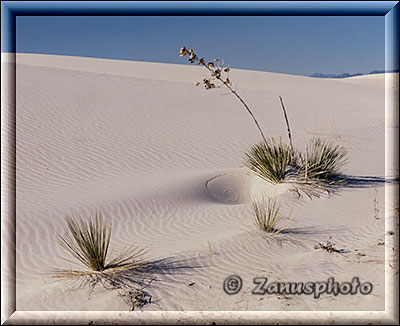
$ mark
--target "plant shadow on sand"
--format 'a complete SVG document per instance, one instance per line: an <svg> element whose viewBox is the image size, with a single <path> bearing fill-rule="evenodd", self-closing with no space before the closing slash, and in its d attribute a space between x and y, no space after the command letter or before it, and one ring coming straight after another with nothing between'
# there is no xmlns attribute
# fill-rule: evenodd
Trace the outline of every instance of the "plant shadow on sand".
<svg viewBox="0 0 400 326"><path fill-rule="evenodd" d="M328 194L328 196L340 193L340 191L347 189L362 188L373 188L385 186L385 185L398 183L399 177L360 176L340 174L333 179L331 183L315 180L311 180L303 182L289 181L293 186L288 190L296 197L302 198L304 195L311 199L320 197ZM201 189L200 193L203 200L227 205L243 204L251 201L251 192L248 188L248 184L244 181L238 182L238 177L231 173L224 173L209 179L205 182L205 186Z"/></svg>
<svg viewBox="0 0 400 326"><path fill-rule="evenodd" d="M73 285L71 289L73 290L88 289L90 295L99 284L106 290L111 290L118 291L117 295L128 305L130 310L134 310L136 308L140 309L149 304L157 304L157 301L152 300L152 297L148 290L158 288L157 282L162 283L162 289L168 288L168 283L169 285L185 282L177 279L177 276L185 275L189 275L195 270L208 267L205 261L201 261L202 257L180 259L175 257L169 257L156 260L149 260L140 267L108 273L91 273L79 275L68 279L62 278L57 279Z"/></svg>
<svg viewBox="0 0 400 326"><path fill-rule="evenodd" d="M340 174L333 179L332 183L320 182L314 182L312 181L308 183L307 182L303 183L295 184L291 191L295 194L300 198L305 195L311 199L314 198L318 198L325 195L329 196L340 193L340 191L347 189L352 189L371 188L382 187L391 184L395 184L399 182L399 177L390 177L368 176L359 176Z"/></svg>
<svg viewBox="0 0 400 326"><path fill-rule="evenodd" d="M310 241L315 243L315 240L309 236L323 236L327 237L334 232L338 231L339 232L344 230L344 228L332 228L326 229L319 227L288 227L280 231L279 234L270 234L258 231L257 230L257 234L269 245L273 244L278 246L282 249L284 244L289 244L307 249L310 247L306 243ZM339 253L348 253L351 251L344 249L338 249L334 252Z"/></svg>
<svg viewBox="0 0 400 326"><path fill-rule="evenodd" d="M346 184L342 187L347 188L363 188L372 187L383 186L386 184L391 184L398 183L399 181L399 177L390 177L367 176L345 176L346 180Z"/></svg>

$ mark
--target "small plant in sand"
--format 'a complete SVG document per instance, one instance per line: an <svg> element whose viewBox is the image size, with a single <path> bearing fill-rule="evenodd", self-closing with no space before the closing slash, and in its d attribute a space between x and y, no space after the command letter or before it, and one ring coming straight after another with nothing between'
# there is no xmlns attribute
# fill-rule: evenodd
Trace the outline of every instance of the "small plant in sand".
<svg viewBox="0 0 400 326"><path fill-rule="evenodd" d="M375 215L373 216L377 219L379 219L379 214L380 210L379 207L378 190L376 189L374 189L374 209Z"/></svg>
<svg viewBox="0 0 400 326"><path fill-rule="evenodd" d="M253 146L250 151L246 153L245 166L256 173L257 175L266 180L273 183L279 183L283 181L290 170L289 165L291 161L291 150L289 146L284 144L281 139L278 143L272 138Z"/></svg>
<svg viewBox="0 0 400 326"><path fill-rule="evenodd" d="M111 224L106 221L100 213L96 213L95 217L88 220L71 217L66 217L66 231L64 235L59 235L59 242L65 250L75 258L76 262L81 264L85 269L76 270L68 269L57 269L52 273L52 277L57 278L81 278L84 284L85 280L92 288L99 282L104 285L104 282L114 286L118 284L115 280L119 278L121 274L127 271L132 271L146 266L146 262L143 258L144 250L136 247L132 247L123 251L118 255L111 257L109 249L111 234Z"/></svg>
<svg viewBox="0 0 400 326"><path fill-rule="evenodd" d="M285 227L285 225L279 225L282 219L279 213L280 207L275 198L267 198L263 197L260 201L254 200L252 204L253 208L253 213L255 226L260 230L267 233L276 234L280 233Z"/></svg>
<svg viewBox="0 0 400 326"><path fill-rule="evenodd" d="M211 243L208 239L207 243L208 242L209 251L209 255L210 257L214 255L213 249L212 248Z"/></svg>
<svg viewBox="0 0 400 326"><path fill-rule="evenodd" d="M330 253L338 252L340 251L335 248L335 244L331 243L329 240L327 242L319 243L317 243L319 244L314 246L314 249L321 249L326 251Z"/></svg>
<svg viewBox="0 0 400 326"><path fill-rule="evenodd" d="M303 179L314 179L325 182L330 183L340 180L341 170L348 160L347 155L347 150L341 146L317 137L312 139L310 143L306 147L305 152L301 153L297 156L297 166L299 174Z"/></svg>

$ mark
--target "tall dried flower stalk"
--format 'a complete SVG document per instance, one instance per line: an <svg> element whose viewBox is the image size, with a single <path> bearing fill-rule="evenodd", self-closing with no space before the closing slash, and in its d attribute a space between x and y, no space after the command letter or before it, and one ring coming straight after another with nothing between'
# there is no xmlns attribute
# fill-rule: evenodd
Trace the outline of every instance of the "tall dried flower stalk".
<svg viewBox="0 0 400 326"><path fill-rule="evenodd" d="M229 78L229 74L230 68L226 66L221 65L219 59L215 59L211 62L206 62L204 58L198 58L191 47L188 51L184 45L180 50L180 56L183 57L189 54L189 62L194 63L198 62L198 64L205 67L210 73L210 78L204 78L202 82L207 90L224 86L230 90L230 92L236 96L246 109L253 119L265 143L267 143L267 140L258 122L253 113L245 102L242 98L232 87L232 83ZM221 83L219 86L214 85L216 80ZM195 83L196 86L200 85L200 81Z"/></svg>
<svg viewBox="0 0 400 326"><path fill-rule="evenodd" d="M287 115L285 106L283 102L283 100L281 96L279 96L280 102L283 110L286 123L287 127L288 135L291 151L291 158L293 161L294 157L294 151L292 139L291 132Z"/></svg>

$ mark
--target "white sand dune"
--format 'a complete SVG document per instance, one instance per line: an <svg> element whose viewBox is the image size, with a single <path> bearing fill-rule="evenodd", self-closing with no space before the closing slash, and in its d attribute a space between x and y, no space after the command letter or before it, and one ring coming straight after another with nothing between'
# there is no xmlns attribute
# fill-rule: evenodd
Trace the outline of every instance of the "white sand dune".
<svg viewBox="0 0 400 326"><path fill-rule="evenodd" d="M127 310L128 306L112 291L98 287L90 294L73 283L54 282L46 276L54 268L69 268L68 255L57 242L57 235L64 231L64 218L68 215L88 216L99 209L113 222L112 247L116 250L136 244L150 249L147 256L169 270L168 274L156 272L149 276L156 278L146 289L152 296L152 302L142 310L385 310L385 245L390 246L392 238L385 235L385 114L385 75L375 75L339 80L321 79L233 69L230 77L238 91L253 110L267 136L286 138L286 129L278 97L283 97L289 115L295 146L301 148L314 134L332 138L347 148L350 160L345 172L354 178L352 185L329 197L310 199L292 197L286 185L273 186L250 174L242 167L244 152L261 139L255 125L237 99L222 90L207 91L192 84L206 75L201 67L34 54L17 54L17 75L17 310ZM270 281L291 282L326 281L330 276L341 282L350 282L355 275L363 282L372 282L374 291L369 295L324 295L319 299L304 295L252 295L254 276L266 276ZM277 196L285 212L296 220L277 238L265 237L256 231L252 220L251 199L263 192ZM223 279L233 274L243 277L243 288L239 294L229 296L222 289ZM330 238L343 253L330 253L312 248L316 244ZM375 189L379 208L378 214L374 209ZM7 56L3 55L3 69L7 69ZM386 217L394 219L393 211ZM360 182L361 176L370 178Z"/></svg>

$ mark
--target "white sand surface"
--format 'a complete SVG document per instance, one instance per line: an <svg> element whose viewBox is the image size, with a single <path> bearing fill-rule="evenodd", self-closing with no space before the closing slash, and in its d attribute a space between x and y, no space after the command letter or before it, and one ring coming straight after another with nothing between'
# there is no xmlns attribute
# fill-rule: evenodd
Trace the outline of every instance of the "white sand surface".
<svg viewBox="0 0 400 326"><path fill-rule="evenodd" d="M111 247L115 251L134 245L147 247L149 261L162 260L164 271L149 272L146 290L152 297L152 303L144 306L142 310L385 310L385 268L398 267L385 252L392 252L393 237L385 234L385 198L386 202L386 221L395 219L395 214L385 192L385 75L376 75L337 80L312 78L272 73L232 69L231 78L237 90L253 110L267 136L286 139L286 127L278 97L283 96L288 113L295 146L301 149L310 138L317 135L336 141L349 151L349 162L344 172L353 179L352 184L332 195L313 199L293 197L286 185L273 186L250 174L242 167L245 152L261 138L251 118L236 98L223 89L209 90L192 85L207 75L204 67L34 54L17 54L16 112L17 138L17 241L16 246L17 310L127 310L128 306L114 291L96 287L92 293L73 282L54 281L46 275L54 268L69 268L69 254L57 243L57 235L64 233L64 218L68 215L89 217L98 209L113 223ZM317 300L311 295L252 295L255 276L267 277L269 282L318 282L333 277L339 282L351 282L353 277L373 284L373 291L367 295L323 295ZM261 235L253 225L251 198L263 192L276 196L282 206L282 212L295 219L286 232L274 237ZM223 281L232 274L241 276L244 286L238 294L228 296L223 289ZM341 253L332 253L314 249L314 245L331 238ZM7 56L3 55L3 68L7 68ZM374 197L378 204L379 212L374 209ZM390 178L399 171L390 171Z"/></svg>

